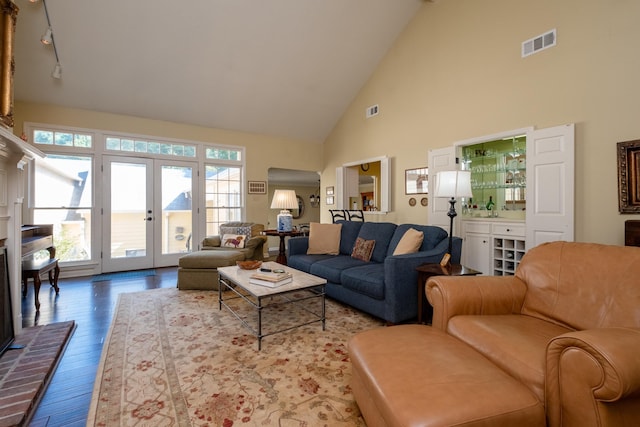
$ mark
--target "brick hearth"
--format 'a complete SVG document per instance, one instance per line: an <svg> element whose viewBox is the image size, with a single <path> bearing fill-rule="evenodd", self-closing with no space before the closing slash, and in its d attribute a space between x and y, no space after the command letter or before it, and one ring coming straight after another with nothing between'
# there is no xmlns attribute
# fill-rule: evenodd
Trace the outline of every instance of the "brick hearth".
<svg viewBox="0 0 640 427"><path fill-rule="evenodd" d="M24 345L23 349L7 351L0 359L0 427L23 426L28 423L54 372L69 339L75 327L75 321L70 321L26 328L15 338L15 344Z"/></svg>

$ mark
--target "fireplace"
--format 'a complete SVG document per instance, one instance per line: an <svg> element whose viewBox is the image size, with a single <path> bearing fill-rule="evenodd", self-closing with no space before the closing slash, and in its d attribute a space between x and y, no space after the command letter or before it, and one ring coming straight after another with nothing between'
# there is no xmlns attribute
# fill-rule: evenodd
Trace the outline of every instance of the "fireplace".
<svg viewBox="0 0 640 427"><path fill-rule="evenodd" d="M8 278L8 272L6 251L6 247L0 247L0 319L2 322L0 328L0 356L12 344L15 337L14 333L11 296L9 279Z"/></svg>

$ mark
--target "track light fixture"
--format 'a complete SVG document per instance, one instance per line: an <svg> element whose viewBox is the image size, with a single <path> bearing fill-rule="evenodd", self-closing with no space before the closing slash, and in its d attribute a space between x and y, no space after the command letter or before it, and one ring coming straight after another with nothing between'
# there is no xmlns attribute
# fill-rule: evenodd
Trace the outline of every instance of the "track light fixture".
<svg viewBox="0 0 640 427"><path fill-rule="evenodd" d="M48 45L52 44L53 41L52 36L52 31L51 27L48 27L46 31L42 36L41 38L41 42L46 45Z"/></svg>
<svg viewBox="0 0 640 427"><path fill-rule="evenodd" d="M41 42L45 45L51 45L53 48L56 61L56 64L51 75L53 78L60 79L62 75L62 69L60 63L57 49L54 37L51 23L47 7L46 0L42 0L43 5L47 22L47 28L45 32L41 38ZM29 0L30 2L34 3L38 0Z"/></svg>

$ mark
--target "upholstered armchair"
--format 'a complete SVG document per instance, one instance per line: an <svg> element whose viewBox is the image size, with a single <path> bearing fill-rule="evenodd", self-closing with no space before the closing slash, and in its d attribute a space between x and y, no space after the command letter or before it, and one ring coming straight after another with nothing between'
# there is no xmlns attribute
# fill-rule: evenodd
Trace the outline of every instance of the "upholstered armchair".
<svg viewBox="0 0 640 427"><path fill-rule="evenodd" d="M241 252L245 255L245 259L264 260L263 247L268 238L260 234L264 229L264 225L250 222L230 222L220 225L220 235L209 236L204 238L201 245L201 250L206 250L231 251L236 250Z"/></svg>

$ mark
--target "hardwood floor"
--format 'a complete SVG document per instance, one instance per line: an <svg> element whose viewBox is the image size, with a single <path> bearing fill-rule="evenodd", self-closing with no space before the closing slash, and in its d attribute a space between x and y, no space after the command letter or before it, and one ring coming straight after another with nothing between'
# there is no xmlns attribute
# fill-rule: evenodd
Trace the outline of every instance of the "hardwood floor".
<svg viewBox="0 0 640 427"><path fill-rule="evenodd" d="M176 268L159 268L154 276L118 279L109 281L92 282L90 277L66 279L60 279L59 284L60 292L57 297L45 279L40 290L40 315L36 318L33 288L31 281L27 295L22 301L23 327L46 324L74 319L77 326L48 388L37 408L29 426L47 427L66 426L85 426L94 382L103 344L109 329L117 299L120 293L141 291L150 289L175 287L177 278Z"/></svg>

